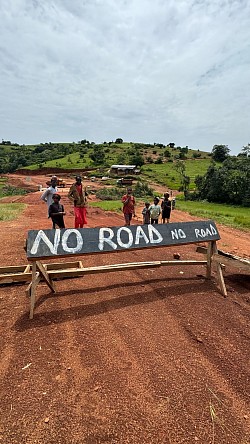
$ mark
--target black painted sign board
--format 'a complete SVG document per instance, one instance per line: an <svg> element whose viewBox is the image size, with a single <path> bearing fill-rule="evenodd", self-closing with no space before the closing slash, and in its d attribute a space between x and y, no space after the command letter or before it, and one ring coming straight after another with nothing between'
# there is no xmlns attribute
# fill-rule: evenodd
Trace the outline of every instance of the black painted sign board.
<svg viewBox="0 0 250 444"><path fill-rule="evenodd" d="M219 240L220 237L214 221L210 220L201 221L150 225L137 225L113 227L89 228L78 229L32 230L28 232L27 249L27 258L30 260L35 260L39 258L44 258L80 255L91 253L101 253L135 249L185 244Z"/></svg>

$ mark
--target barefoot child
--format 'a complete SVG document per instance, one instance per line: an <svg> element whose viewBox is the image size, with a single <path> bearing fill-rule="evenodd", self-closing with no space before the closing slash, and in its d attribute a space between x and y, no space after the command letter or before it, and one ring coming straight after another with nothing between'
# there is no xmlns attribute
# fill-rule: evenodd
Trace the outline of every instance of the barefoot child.
<svg viewBox="0 0 250 444"><path fill-rule="evenodd" d="M162 212L162 223L166 223L165 222L166 219L168 224L169 223L171 211L171 202L169 198L169 193L164 193L164 198L161 204Z"/></svg>
<svg viewBox="0 0 250 444"><path fill-rule="evenodd" d="M157 197L154 198L154 202L149 208L150 212L151 224L158 224L158 220L161 213L161 208L159 204L159 198Z"/></svg>
<svg viewBox="0 0 250 444"><path fill-rule="evenodd" d="M65 228L64 220L63 216L67 213L65 213L63 205L62 205L59 203L61 198L59 194L55 193L52 195L53 202L49 207L49 217L51 217L53 224L53 229L57 228L56 227L56 225L60 228Z"/></svg>
<svg viewBox="0 0 250 444"><path fill-rule="evenodd" d="M145 202L145 206L142 211L143 219L143 224L150 224L150 212L149 208L150 204L149 202Z"/></svg>

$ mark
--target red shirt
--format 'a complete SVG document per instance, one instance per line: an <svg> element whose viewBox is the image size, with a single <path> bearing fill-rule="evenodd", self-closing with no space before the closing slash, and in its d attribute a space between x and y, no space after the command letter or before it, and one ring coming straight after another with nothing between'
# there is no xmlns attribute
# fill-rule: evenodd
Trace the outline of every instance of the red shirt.
<svg viewBox="0 0 250 444"><path fill-rule="evenodd" d="M80 196L82 193L82 184L78 185L76 183L76 187L77 191L79 194Z"/></svg>
<svg viewBox="0 0 250 444"><path fill-rule="evenodd" d="M123 209L123 213L126 214L133 214L134 212L135 200L134 196L126 194L122 197ZM124 203L128 200L126 199L129 199L127 203Z"/></svg>

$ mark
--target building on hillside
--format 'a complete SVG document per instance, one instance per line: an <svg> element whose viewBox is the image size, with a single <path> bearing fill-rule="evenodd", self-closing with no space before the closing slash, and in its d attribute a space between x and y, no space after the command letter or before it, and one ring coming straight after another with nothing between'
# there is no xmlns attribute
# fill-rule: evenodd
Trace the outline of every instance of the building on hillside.
<svg viewBox="0 0 250 444"><path fill-rule="evenodd" d="M113 165L110 167L109 174L118 175L122 175L135 174L139 174L140 172L140 170L136 168L136 165Z"/></svg>

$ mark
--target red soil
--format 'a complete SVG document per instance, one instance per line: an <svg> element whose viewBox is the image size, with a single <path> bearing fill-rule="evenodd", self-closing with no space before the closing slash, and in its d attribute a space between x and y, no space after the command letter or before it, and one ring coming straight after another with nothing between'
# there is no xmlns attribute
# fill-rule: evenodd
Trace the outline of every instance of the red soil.
<svg viewBox="0 0 250 444"><path fill-rule="evenodd" d="M0 375L1 410L0 421L0 444L67 444L95 444L99 443L122 444L194 443L249 444L249 355L250 276L227 267L224 274L229 297L223 298L217 289L214 271L212 281L205 280L205 268L181 267L127 271L56 281L57 294L52 295L43 283L38 286L38 298L33 321L28 320L29 302L25 296L25 285L0 286L0 342L1 352ZM1 222L1 266L27 264L23 246L29 229L50 228L52 223L46 217L46 207L39 199L39 191L25 196L12 198L28 205L17 221ZM80 257L86 266L173 258L174 253L180 253L182 259L202 259L193 245ZM221 238L219 248L243 256L249 256L250 239L248 234L218 225ZM123 225L123 216L90 207L88 217L89 227ZM61 191L66 209L66 227L73 226L73 210L66 198L66 190ZM186 221L195 219L175 209L172 213L172 221ZM30 179L35 187L45 179L38 176Z"/></svg>

